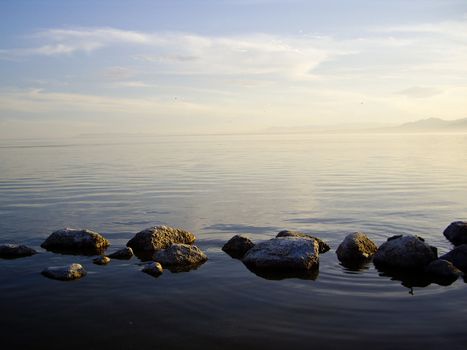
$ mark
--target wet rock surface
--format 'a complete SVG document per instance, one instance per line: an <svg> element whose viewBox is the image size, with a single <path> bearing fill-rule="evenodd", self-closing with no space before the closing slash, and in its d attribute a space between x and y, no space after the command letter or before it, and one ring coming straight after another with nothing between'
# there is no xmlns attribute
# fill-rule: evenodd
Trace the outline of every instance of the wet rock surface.
<svg viewBox="0 0 467 350"><path fill-rule="evenodd" d="M159 276L163 273L163 269L162 265L158 262L150 262L146 264L145 264L142 270L142 272L146 273L154 277L158 277Z"/></svg>
<svg viewBox="0 0 467 350"><path fill-rule="evenodd" d="M94 259L93 258L93 263L97 265L107 265L112 260L109 257L105 256L100 256Z"/></svg>
<svg viewBox="0 0 467 350"><path fill-rule="evenodd" d="M41 245L41 247L47 250L60 253L94 255L103 252L110 244L108 240L98 233L87 229L78 229L66 228L53 232Z"/></svg>
<svg viewBox="0 0 467 350"><path fill-rule="evenodd" d="M463 244L467 244L467 222L461 221L456 221L454 222L453 222L445 229L443 233L446 238L453 244L456 246Z"/></svg>
<svg viewBox="0 0 467 350"><path fill-rule="evenodd" d="M248 238L240 235L236 235L230 239L221 249L232 257L240 259L244 256L246 252L256 245Z"/></svg>
<svg viewBox="0 0 467 350"><path fill-rule="evenodd" d="M49 267L43 270L42 273L45 276L49 278L59 280L66 281L78 279L85 276L86 272L82 265L75 263L63 266L59 266Z"/></svg>
<svg viewBox="0 0 467 350"><path fill-rule="evenodd" d="M156 251L153 256L153 260L159 262L163 267L168 269L174 272L184 271L188 271L199 266L208 260L208 258L204 252L203 252L197 247L193 245L183 244L174 244L169 247L163 250Z"/></svg>
<svg viewBox="0 0 467 350"><path fill-rule="evenodd" d="M151 227L137 233L127 244L127 246L132 248L136 252L140 251L143 252L153 252L162 249L164 249L175 243L192 244L195 242L196 238L193 233L180 229L164 226L157 226L155 227Z"/></svg>
<svg viewBox="0 0 467 350"><path fill-rule="evenodd" d="M319 253L322 254L330 250L330 246L319 238L313 236L308 234L297 231L284 230L279 232L276 236L276 238L285 237L296 237L309 238L313 239L317 241L319 246Z"/></svg>
<svg viewBox="0 0 467 350"><path fill-rule="evenodd" d="M429 246L421 237L410 235L399 235L388 238L388 240L379 247L373 258L374 265L379 269L412 270L418 270L423 269L431 262L437 258L436 248Z"/></svg>
<svg viewBox="0 0 467 350"><path fill-rule="evenodd" d="M31 248L24 245L10 244L4 244L0 245L0 258L8 259L12 259L24 257L31 256L37 253L34 249Z"/></svg>
<svg viewBox="0 0 467 350"><path fill-rule="evenodd" d="M368 238L364 233L359 232L355 232L350 234L346 236L344 240L338 247L336 251L337 256L339 260L345 265L359 265L371 259L371 258L376 252L378 248L375 243Z"/></svg>
<svg viewBox="0 0 467 350"><path fill-rule="evenodd" d="M122 260L126 260L131 259L134 255L132 248L128 247L125 247L113 253L108 255L109 258Z"/></svg>
<svg viewBox="0 0 467 350"><path fill-rule="evenodd" d="M440 259L446 260L450 262L457 268L461 270L465 273L467 273L467 244L462 244L440 257Z"/></svg>
<svg viewBox="0 0 467 350"><path fill-rule="evenodd" d="M448 285L456 281L459 277L463 275L461 271L450 262L446 260L442 259L438 259L433 261L426 267L425 271L433 282L443 285Z"/></svg>
<svg viewBox="0 0 467 350"><path fill-rule="evenodd" d="M247 252L242 260L245 265L250 269L263 272L271 271L280 272L296 272L312 270L319 268L319 246L317 241L313 239L302 237L296 237L290 236L276 238L257 244Z"/></svg>

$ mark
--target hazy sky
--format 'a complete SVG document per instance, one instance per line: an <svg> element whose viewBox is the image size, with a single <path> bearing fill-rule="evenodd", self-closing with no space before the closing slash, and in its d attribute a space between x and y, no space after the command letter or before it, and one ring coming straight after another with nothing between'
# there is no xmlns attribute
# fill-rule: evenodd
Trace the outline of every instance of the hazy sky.
<svg viewBox="0 0 467 350"><path fill-rule="evenodd" d="M0 137L67 136L83 133L119 132L169 133L253 131L278 126L323 125L341 123L396 123L431 117L450 119L467 117L467 0L370 0L276 1L272 0L126 1L40 1L2 0L0 4Z"/></svg>

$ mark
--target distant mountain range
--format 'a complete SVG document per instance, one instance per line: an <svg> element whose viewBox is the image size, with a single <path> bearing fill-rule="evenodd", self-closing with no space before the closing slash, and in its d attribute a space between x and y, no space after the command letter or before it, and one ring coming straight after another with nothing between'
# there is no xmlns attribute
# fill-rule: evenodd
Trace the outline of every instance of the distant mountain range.
<svg viewBox="0 0 467 350"><path fill-rule="evenodd" d="M432 131L457 132L455 131L467 131L467 118L458 119L454 120L445 120L438 118L428 118L420 120L403 124L402 125L390 128L386 128L386 130L401 131L427 132Z"/></svg>

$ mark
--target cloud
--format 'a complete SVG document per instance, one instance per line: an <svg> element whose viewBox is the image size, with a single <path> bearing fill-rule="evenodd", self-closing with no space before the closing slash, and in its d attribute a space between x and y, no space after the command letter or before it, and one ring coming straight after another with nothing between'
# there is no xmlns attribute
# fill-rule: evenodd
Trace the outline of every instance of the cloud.
<svg viewBox="0 0 467 350"><path fill-rule="evenodd" d="M427 98L435 96L440 94L444 92L443 91L439 89L430 87L426 87L414 86L397 92L398 94L403 95L410 98Z"/></svg>

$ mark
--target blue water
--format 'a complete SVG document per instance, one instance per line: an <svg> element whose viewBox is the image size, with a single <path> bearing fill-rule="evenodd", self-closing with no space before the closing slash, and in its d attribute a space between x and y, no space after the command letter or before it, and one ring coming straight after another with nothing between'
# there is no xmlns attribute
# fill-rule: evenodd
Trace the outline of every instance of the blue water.
<svg viewBox="0 0 467 350"><path fill-rule="evenodd" d="M424 287L412 286L379 274L372 264L359 271L348 270L339 264L334 251L347 233L362 230L379 245L392 234L419 234L442 253L452 248L441 233L451 221L467 219L467 135L439 135L275 135L112 138L0 141L0 243L12 242L29 244L42 253L32 257L13 260L0 260L0 301L2 342L14 344L15 348L82 349L197 349L260 348L281 349L287 346L328 349L376 346L380 349L438 348L466 349L467 286L462 279L447 287L434 284ZM110 252L124 246L134 233L160 223L193 231L199 239L197 245L207 253L209 261L196 270L184 273L166 272L157 279L140 272L139 260L113 261L107 266L92 265L92 257L63 255L46 252L38 246L52 231L64 227L83 227L100 232L111 241ZM270 280L259 277L221 251L222 246L233 234L245 234L255 241L272 238L282 229L299 230L313 234L328 242L333 249L320 257L320 270L317 280L288 279ZM48 280L39 274L44 267L72 262L82 263L89 272L85 278L71 283Z"/></svg>

